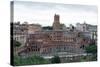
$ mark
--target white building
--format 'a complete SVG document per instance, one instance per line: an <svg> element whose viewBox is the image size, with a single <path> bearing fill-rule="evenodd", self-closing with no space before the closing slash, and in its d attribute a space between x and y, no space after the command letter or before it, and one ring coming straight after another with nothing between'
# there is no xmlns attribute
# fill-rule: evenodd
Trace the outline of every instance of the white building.
<svg viewBox="0 0 100 67"><path fill-rule="evenodd" d="M84 32L84 36L85 35L91 36L91 39L97 39L97 25L93 25L87 24L84 22L83 24L77 23L76 26L76 30L81 31L79 32Z"/></svg>
<svg viewBox="0 0 100 67"><path fill-rule="evenodd" d="M26 22L25 24L20 24L20 22L16 22L18 23L13 23L13 39L21 43L22 45L20 46L24 46L26 42L27 34L27 29L28 31L27 26Z"/></svg>

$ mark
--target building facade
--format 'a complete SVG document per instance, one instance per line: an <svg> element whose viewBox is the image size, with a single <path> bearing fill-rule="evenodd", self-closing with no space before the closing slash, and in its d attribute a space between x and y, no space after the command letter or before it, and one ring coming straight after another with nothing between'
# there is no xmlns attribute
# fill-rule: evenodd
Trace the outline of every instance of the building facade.
<svg viewBox="0 0 100 67"><path fill-rule="evenodd" d="M82 23L84 24L77 23L76 25L76 29L81 32L83 32L84 35L87 35L92 39L97 39L97 25L94 25L86 24L86 22ZM86 33L87 34L85 34L85 33Z"/></svg>
<svg viewBox="0 0 100 67"><path fill-rule="evenodd" d="M60 16L55 14L54 19L53 26L53 30L61 30L60 20Z"/></svg>
<svg viewBox="0 0 100 67"><path fill-rule="evenodd" d="M22 45L20 46L24 46L26 42L27 37L27 33L28 29L27 30L28 25L26 24L20 24L20 22L16 22L18 23L13 23L13 39L21 43Z"/></svg>
<svg viewBox="0 0 100 67"><path fill-rule="evenodd" d="M20 22L16 22L18 23L13 23L13 39L21 43L23 47L24 46L25 46L28 34L34 34L34 32L39 31L41 31L41 25L37 24L29 24L25 22L26 23L20 24Z"/></svg>
<svg viewBox="0 0 100 67"><path fill-rule="evenodd" d="M41 31L42 29L41 25L37 24L28 24L28 34L33 34L37 31Z"/></svg>
<svg viewBox="0 0 100 67"><path fill-rule="evenodd" d="M32 54L42 56L52 56L56 55L60 56L61 55L66 55L64 56L68 55L83 54L85 53L84 47L88 45L89 43L90 45L91 39L91 35L92 37L91 31L93 32L95 30L95 31L97 30L95 26L95 29L94 28L94 26L90 26L87 24L86 23L82 24L77 24L77 26L75 27L72 26L74 25L70 25L70 26L67 30L67 28L64 24L60 24L60 16L56 14L54 16L53 30L40 30L42 29L40 25L28 25L28 32L26 40L26 44L25 44L24 48L23 48L20 50L18 52L19 55L27 55L25 54L29 55ZM74 27L76 29L73 29Z"/></svg>
<svg viewBox="0 0 100 67"><path fill-rule="evenodd" d="M89 40L84 41L83 38L79 37L78 38L78 34L77 32L73 32L59 31L40 31L42 32L37 31L39 32L35 32L35 34L29 34L27 41L27 43L26 48L28 48L22 51L19 51L23 53L23 52L27 54L33 54L41 56L41 55L44 56L49 56L60 55L64 55L62 54L67 55L82 54L84 53L84 51L82 47L83 45L86 46L86 44L90 43Z"/></svg>

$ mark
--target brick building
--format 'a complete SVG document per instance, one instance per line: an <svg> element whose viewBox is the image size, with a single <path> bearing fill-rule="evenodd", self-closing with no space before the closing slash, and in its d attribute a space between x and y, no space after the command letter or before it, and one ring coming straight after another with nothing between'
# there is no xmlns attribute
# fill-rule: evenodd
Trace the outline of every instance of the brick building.
<svg viewBox="0 0 100 67"><path fill-rule="evenodd" d="M60 20L60 16L55 14L54 19L53 26L53 30L61 30Z"/></svg>
<svg viewBox="0 0 100 67"><path fill-rule="evenodd" d="M20 24L20 22L15 22L17 23L13 23L13 39L21 43L23 47L24 46L25 46L28 34L32 34L37 31L41 31L41 25L37 24L28 24L27 22Z"/></svg>
<svg viewBox="0 0 100 67"><path fill-rule="evenodd" d="M27 43L25 47L26 48L28 49L23 50L22 53L23 51L27 54L29 54L29 53L37 55L42 55L44 56L45 55L47 56L52 55L50 56L54 55L52 56L56 55L63 54L63 53L67 55L72 54L80 54L84 53L84 51L82 47L84 44L84 46L88 43L89 43L88 41L84 41L83 38L79 37L78 38L78 34L77 32L73 32L59 31L43 31L39 32L40 31L36 32L34 33L36 34L29 34L28 36Z"/></svg>
<svg viewBox="0 0 100 67"><path fill-rule="evenodd" d="M19 54L25 54L29 55L32 54L42 56L40 55L45 56L45 55L47 56L62 55L69 55L80 54L84 54L84 48L83 50L84 46L87 46L90 42L90 38L86 38L83 36L81 36L82 33L81 32L76 30L76 31L65 30L67 29L66 26L65 26L61 24L60 25L60 20L59 15L54 14L56 15L54 17L53 30L43 30L39 31L41 30L36 31L33 33L28 34L27 37L26 44L20 51L19 49ZM62 28L63 27L65 28Z"/></svg>

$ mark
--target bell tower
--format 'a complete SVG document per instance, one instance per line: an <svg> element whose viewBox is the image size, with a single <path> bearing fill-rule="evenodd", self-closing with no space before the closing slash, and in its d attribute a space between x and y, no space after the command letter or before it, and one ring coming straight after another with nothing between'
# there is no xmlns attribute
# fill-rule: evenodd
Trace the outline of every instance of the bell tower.
<svg viewBox="0 0 100 67"><path fill-rule="evenodd" d="M56 14L54 16L53 29L54 30L60 30L61 29L60 22L60 16Z"/></svg>

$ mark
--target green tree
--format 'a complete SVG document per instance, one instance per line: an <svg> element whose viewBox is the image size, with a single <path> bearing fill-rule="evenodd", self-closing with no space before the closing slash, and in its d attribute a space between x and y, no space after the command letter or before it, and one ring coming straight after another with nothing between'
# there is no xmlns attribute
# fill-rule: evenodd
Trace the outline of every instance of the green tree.
<svg viewBox="0 0 100 67"><path fill-rule="evenodd" d="M51 26L45 26L41 28L44 30L52 30L54 28Z"/></svg>
<svg viewBox="0 0 100 67"><path fill-rule="evenodd" d="M16 47L20 47L21 45L21 43L15 40L13 40L13 46Z"/></svg>
<svg viewBox="0 0 100 67"><path fill-rule="evenodd" d="M90 45L85 48L87 53L97 54L97 46L95 45Z"/></svg>
<svg viewBox="0 0 100 67"><path fill-rule="evenodd" d="M49 60L42 58L44 57L36 56L30 56L25 58L18 56L14 56L14 64L15 66L24 65L28 65L41 64L48 64L49 62Z"/></svg>
<svg viewBox="0 0 100 67"><path fill-rule="evenodd" d="M51 58L51 63L60 63L61 62L59 56L53 56L55 57Z"/></svg>

